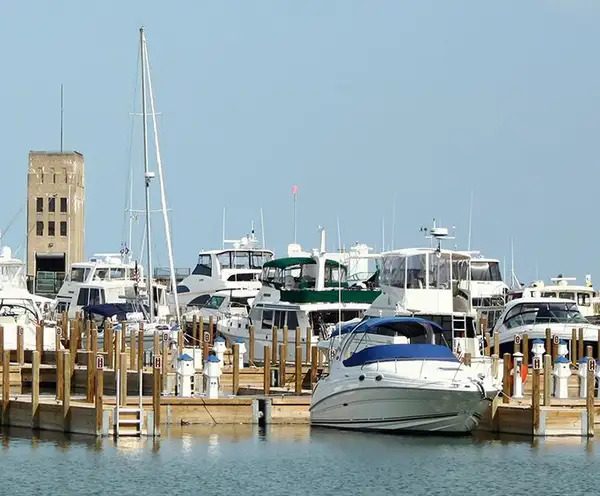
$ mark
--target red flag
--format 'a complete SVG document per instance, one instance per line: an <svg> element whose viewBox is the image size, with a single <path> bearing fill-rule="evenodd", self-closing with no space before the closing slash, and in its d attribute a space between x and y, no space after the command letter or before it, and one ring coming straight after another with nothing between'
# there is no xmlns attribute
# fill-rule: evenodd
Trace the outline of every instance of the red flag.
<svg viewBox="0 0 600 496"><path fill-rule="evenodd" d="M296 194L298 190L298 186L294 185L292 189L292 194L295 195L296 195Z"/></svg>

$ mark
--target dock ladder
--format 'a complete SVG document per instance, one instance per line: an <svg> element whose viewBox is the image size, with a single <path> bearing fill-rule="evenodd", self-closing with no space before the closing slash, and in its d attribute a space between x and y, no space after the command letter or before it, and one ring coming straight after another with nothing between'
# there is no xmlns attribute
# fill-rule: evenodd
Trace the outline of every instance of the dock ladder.
<svg viewBox="0 0 600 496"><path fill-rule="evenodd" d="M113 428L114 437L129 436L142 437L143 418L142 397L142 388L143 372L139 371L139 396L137 408L129 406L120 407L121 393L121 380L127 380L127 372L122 375L120 367L115 374L116 380L116 402L114 412L114 430Z"/></svg>

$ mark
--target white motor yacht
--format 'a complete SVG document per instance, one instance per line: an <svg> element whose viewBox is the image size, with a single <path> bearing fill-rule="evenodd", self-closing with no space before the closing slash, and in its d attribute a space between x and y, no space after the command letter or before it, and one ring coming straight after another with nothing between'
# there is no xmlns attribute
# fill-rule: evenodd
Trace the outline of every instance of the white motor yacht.
<svg viewBox="0 0 600 496"><path fill-rule="evenodd" d="M412 317L383 317L365 320L347 334L330 364L330 373L318 381L313 392L310 410L310 425L348 429L366 430L453 433L468 433L476 426L500 390L498 384L489 377L479 376L474 369L461 363L448 346L433 344L443 337L443 329L434 322Z"/></svg>
<svg viewBox="0 0 600 496"><path fill-rule="evenodd" d="M546 335L546 329L550 329L552 336L556 336L570 344L572 337L572 330L576 328L579 335L579 329L583 329L585 346L591 345L596 349L600 327L589 322L581 312L575 301L570 299L550 297L536 297L530 296L512 300L508 302L503 312L498 319L492 331L492 335L498 332L501 353L512 353L515 336L522 336L527 334L530 345L536 338L545 339Z"/></svg>

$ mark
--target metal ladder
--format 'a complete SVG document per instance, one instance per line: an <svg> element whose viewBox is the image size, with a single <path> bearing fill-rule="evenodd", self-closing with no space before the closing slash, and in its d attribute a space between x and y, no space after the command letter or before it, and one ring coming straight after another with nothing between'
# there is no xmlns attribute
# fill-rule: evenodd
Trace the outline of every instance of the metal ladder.
<svg viewBox="0 0 600 496"><path fill-rule="evenodd" d="M452 348L456 353L456 348L457 344L456 339L458 337L466 337L467 326L467 322L466 315L456 315L452 314ZM457 336L457 332L462 334L462 336ZM463 354L466 350L461 350Z"/></svg>
<svg viewBox="0 0 600 496"><path fill-rule="evenodd" d="M139 400L138 407L120 407L120 401L121 381L122 379L120 367L116 373L116 403L114 411L114 437L129 436L142 437L143 414L142 401L142 372L139 373Z"/></svg>

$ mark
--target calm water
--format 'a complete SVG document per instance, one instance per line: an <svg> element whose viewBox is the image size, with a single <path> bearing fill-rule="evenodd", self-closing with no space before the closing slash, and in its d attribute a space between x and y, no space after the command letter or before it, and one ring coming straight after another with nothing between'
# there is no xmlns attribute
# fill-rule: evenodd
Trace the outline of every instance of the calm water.
<svg viewBox="0 0 600 496"><path fill-rule="evenodd" d="M32 438L29 430L10 429L2 436L0 471L3 494L75 494L162 495L202 494L237 496L241 494L326 495L369 494L445 495L580 494L595 494L600 482L600 443L571 439L544 440L535 442L521 440L459 439L412 437L341 432L303 427L274 427L262 430L257 427L189 427L173 428L159 440L144 439L94 440L45 434ZM519 489L512 492L506 484L513 480L519 481Z"/></svg>

